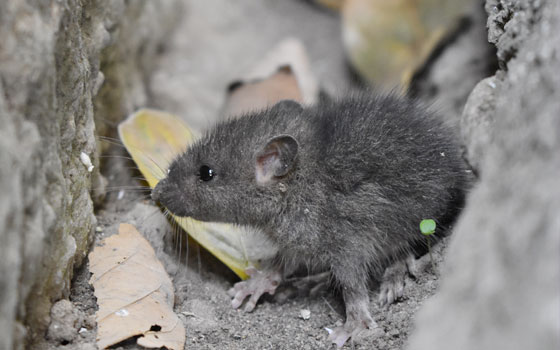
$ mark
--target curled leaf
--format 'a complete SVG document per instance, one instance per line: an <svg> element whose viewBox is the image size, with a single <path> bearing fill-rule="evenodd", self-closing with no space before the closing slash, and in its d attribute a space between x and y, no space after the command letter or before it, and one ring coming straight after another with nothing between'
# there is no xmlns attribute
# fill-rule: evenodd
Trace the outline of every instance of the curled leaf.
<svg viewBox="0 0 560 350"><path fill-rule="evenodd" d="M305 104L313 104L317 102L319 97L319 85L312 72L310 63L304 45L300 40L293 38L286 38L279 43L269 52L248 72L230 84L227 99L223 111L226 116L238 116L246 112L258 110L271 106L282 100L292 100Z"/></svg>

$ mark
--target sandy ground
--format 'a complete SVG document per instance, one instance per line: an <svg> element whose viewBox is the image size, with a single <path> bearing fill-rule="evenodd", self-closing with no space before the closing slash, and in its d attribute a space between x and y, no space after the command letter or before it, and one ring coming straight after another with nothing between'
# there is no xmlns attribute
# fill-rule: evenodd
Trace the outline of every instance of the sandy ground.
<svg viewBox="0 0 560 350"><path fill-rule="evenodd" d="M325 90L334 96L356 88L345 64L338 17L305 1L250 1L207 0L189 2L183 23L168 45L150 86L153 106L181 115L196 129L202 130L214 121L223 102L227 85L244 73L283 38L294 36L299 38L308 50L314 73ZM109 192L105 205L98 209L99 230L96 241L115 233L119 222L132 223L149 239L173 280L176 292L175 309L187 328L187 349L318 349L335 348L328 342L325 328L341 324L344 318L342 301L327 288L312 296L297 292L282 302L269 298L260 303L254 312L248 313L232 309L226 292L236 280L236 276L213 257L185 238L184 234L176 232L157 207L147 199L146 192L125 190L120 198L119 191ZM428 268L419 270L416 277L408 276L403 298L386 308L379 308L376 303L378 290L372 287L370 309L379 327L360 343L347 343L346 348L365 349L402 349L411 330L415 313L425 300L435 293L438 285L437 273ZM78 271L73 283L70 299L85 318L93 317L96 307L92 289L87 282L89 275L86 266ZM108 160L102 167L111 187L143 185L134 179L140 175L129 168L135 166L125 159L115 157ZM43 348L94 349L95 329L86 329L73 344L63 345L50 341ZM448 49L446 56L461 56L465 74L474 82L478 79L465 62L463 50L472 50L470 39L463 39L463 46ZM445 78L431 81L431 73L423 77L425 86L430 92L429 99L438 99L438 90L445 94ZM459 114L465 99L472 86L463 86L463 92L443 100L441 104L455 106L454 113ZM442 260L446 245L446 240L433 249L437 271ZM439 69L435 61L431 72L458 73L449 66L454 59L447 57L443 68ZM111 150L112 155L127 155L122 148L114 145ZM140 348L130 341L117 348L134 349ZM306 321L300 316L304 308L312 313ZM434 84L444 84L434 89Z"/></svg>
<svg viewBox="0 0 560 350"><path fill-rule="evenodd" d="M97 239L101 239L117 232L118 224L126 221L138 227L151 243L173 280L175 287L175 310L187 328L187 349L318 349L335 348L327 339L328 334L325 328L342 324L344 317L343 301L329 289L324 288L312 296L291 286L279 290L277 299L270 297L262 301L254 312L250 313L232 309L226 292L237 279L227 268L192 242L182 245L180 250L178 241L181 240L158 208L139 198L120 208L110 208L111 212L103 210L99 213L103 219ZM371 291L370 309L379 328L372 331L358 343L349 343L346 347L358 349L402 349L412 326L415 312L437 289L438 279L431 269L430 261L426 255L416 264L419 269L414 276L406 276L404 297L386 308L380 308L376 302L379 291L374 287ZM88 271L83 268L75 279L70 300L88 316L92 316L96 309L92 287L87 283ZM447 244L445 240L434 248L433 257L438 270ZM85 332L78 347L92 344L94 334ZM131 342L122 345L123 350L140 348ZM304 320L301 316L301 310L310 310L310 319Z"/></svg>

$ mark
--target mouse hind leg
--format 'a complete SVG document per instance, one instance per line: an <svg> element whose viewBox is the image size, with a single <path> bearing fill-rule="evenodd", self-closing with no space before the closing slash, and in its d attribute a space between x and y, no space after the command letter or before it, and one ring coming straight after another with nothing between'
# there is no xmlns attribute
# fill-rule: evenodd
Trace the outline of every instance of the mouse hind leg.
<svg viewBox="0 0 560 350"><path fill-rule="evenodd" d="M386 268L380 281L378 300L378 304L383 307L391 304L403 297L405 284L405 279L408 274L413 275L413 271L415 260L413 253L408 255L408 256L394 262Z"/></svg>
<svg viewBox="0 0 560 350"><path fill-rule="evenodd" d="M346 320L344 325L340 327L336 327L330 334L329 339L339 347L342 347L347 340L352 337L354 340L364 330L378 327L369 311L369 299L367 283L367 268L364 266L339 266L332 269L333 276L341 289L344 301L346 312Z"/></svg>

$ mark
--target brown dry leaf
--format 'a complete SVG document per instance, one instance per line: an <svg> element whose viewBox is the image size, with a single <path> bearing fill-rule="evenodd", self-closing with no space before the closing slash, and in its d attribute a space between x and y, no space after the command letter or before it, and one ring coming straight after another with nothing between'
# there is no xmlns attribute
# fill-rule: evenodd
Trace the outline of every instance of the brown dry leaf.
<svg viewBox="0 0 560 350"><path fill-rule="evenodd" d="M228 98L223 109L225 114L231 116L237 116L247 112L263 109L285 99L290 99L302 103L316 103L319 95L319 86L313 75L305 49L302 43L298 39L288 38L278 44L249 72L240 79L230 84Z"/></svg>
<svg viewBox="0 0 560 350"><path fill-rule="evenodd" d="M295 77L289 66L283 66L275 74L263 80L259 80L248 82L236 82L230 85L226 111L227 115L237 116L250 111L262 109L274 104L278 101L288 99L303 103L303 98Z"/></svg>
<svg viewBox="0 0 560 350"><path fill-rule="evenodd" d="M107 238L89 254L89 267L92 274L90 281L94 288L99 308L95 315L98 326L97 339L97 346L102 349L138 335L137 344L149 348L183 349L185 341L185 330L182 323L173 311L174 294L172 282L148 241L131 224L121 224L118 234Z"/></svg>

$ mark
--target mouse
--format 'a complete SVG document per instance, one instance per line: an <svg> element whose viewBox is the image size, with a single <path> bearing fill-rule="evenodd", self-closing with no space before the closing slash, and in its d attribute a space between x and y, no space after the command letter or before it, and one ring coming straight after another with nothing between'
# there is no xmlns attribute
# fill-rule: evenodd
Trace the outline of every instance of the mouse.
<svg viewBox="0 0 560 350"><path fill-rule="evenodd" d="M278 249L277 255L257 268L249 267L246 271L250 279L236 283L229 291L234 309L245 303L245 311L252 311L263 293L273 294L285 278L301 267L329 272L332 284L342 295L346 316L345 323L330 332L329 339L339 347L365 330L377 327L369 309L368 282L370 278L381 280L388 267L426 247L426 237L419 232L419 223L424 219L434 219L437 224L436 234L429 239L442 237L460 211L469 182L466 168L454 130L438 115L416 99L391 93L383 94L370 92L325 100L315 105L305 106L290 100L281 101L271 107L219 122L172 162L165 178L160 181L152 192L152 198L176 215L192 217L197 220L230 223L256 228L269 237Z"/></svg>

